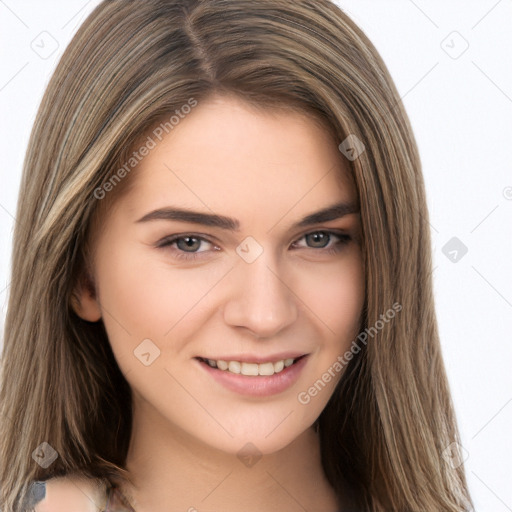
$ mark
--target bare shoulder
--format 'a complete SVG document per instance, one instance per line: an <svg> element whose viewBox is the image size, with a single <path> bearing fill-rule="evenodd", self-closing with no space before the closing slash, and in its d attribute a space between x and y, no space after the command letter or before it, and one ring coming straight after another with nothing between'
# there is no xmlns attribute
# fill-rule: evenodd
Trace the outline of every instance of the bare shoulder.
<svg viewBox="0 0 512 512"><path fill-rule="evenodd" d="M104 512L106 505L106 494L107 490L106 486L102 481L86 478L82 476L67 476L49 479L45 483L45 497L35 505L34 512Z"/></svg>

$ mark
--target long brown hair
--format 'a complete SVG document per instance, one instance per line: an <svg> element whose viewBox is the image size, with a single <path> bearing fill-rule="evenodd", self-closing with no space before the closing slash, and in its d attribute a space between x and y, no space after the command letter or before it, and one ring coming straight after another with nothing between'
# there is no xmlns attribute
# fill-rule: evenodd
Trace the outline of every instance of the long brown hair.
<svg viewBox="0 0 512 512"><path fill-rule="evenodd" d="M213 94L231 94L263 109L292 108L322 122L339 145L351 134L365 146L357 158L349 158L361 206L362 248L366 279L366 296L361 331L372 334L351 361L318 422L324 473L339 496L351 500L353 507L367 511L466 511L472 506L462 465L446 460L445 449L457 450L459 435L441 354L432 292L430 231L420 161L409 121L386 66L367 37L337 6L327 0L112 0L102 2L85 21L64 53L49 84L36 117L25 161L17 211L0 389L0 507L3 512L18 511L29 481L76 472L103 480L128 477L124 465L131 432L131 390L115 360L102 322L92 323L81 320L70 307L77 281L86 273L88 234L93 216L130 182L129 176L103 202L97 194L126 160L129 149L153 124L193 101L200 103ZM59 456L47 469L36 463L32 452L46 441ZM402 308L382 329L375 328L385 312L398 303Z"/></svg>

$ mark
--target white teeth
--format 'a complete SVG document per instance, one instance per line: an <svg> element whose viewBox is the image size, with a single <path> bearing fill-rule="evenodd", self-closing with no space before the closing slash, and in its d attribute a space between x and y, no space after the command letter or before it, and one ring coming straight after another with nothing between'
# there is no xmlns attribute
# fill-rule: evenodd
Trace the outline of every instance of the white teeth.
<svg viewBox="0 0 512 512"><path fill-rule="evenodd" d="M245 375L249 375L256 376L259 374L258 367L259 365L255 363L249 363L243 362L241 365L241 374Z"/></svg>
<svg viewBox="0 0 512 512"><path fill-rule="evenodd" d="M269 376L274 374L275 373L274 364L271 362L266 362L268 363L259 364L259 375L265 375Z"/></svg>
<svg viewBox="0 0 512 512"><path fill-rule="evenodd" d="M212 367L224 371L228 371L232 373L250 376L270 376L276 373L280 373L285 368L290 366L294 363L295 359L289 357L288 359L280 360L276 362L266 362L262 364L231 361L206 359L207 364Z"/></svg>
<svg viewBox="0 0 512 512"><path fill-rule="evenodd" d="M241 363L236 361L230 361L228 365L228 369L230 372L238 374L241 373Z"/></svg>
<svg viewBox="0 0 512 512"><path fill-rule="evenodd" d="M274 372L277 373L281 372L284 368L284 361L282 360L273 364L274 368Z"/></svg>
<svg viewBox="0 0 512 512"><path fill-rule="evenodd" d="M221 370L227 370L228 368L228 362L222 360L218 360L217 363L217 367Z"/></svg>

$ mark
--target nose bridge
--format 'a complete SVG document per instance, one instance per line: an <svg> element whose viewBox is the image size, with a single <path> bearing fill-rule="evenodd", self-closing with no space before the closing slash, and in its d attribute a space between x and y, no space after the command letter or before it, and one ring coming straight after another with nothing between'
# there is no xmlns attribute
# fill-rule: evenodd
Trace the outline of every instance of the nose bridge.
<svg viewBox="0 0 512 512"><path fill-rule="evenodd" d="M242 259L231 274L232 284L231 293L224 310L225 321L230 325L245 327L260 336L271 336L276 334L294 321L297 317L297 307L294 295L291 291L270 251L263 251L257 259L249 263Z"/></svg>

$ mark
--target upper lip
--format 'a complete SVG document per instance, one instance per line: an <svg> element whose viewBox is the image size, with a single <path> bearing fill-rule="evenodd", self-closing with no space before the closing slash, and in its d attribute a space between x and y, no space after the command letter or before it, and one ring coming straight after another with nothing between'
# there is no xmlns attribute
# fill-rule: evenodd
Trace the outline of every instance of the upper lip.
<svg viewBox="0 0 512 512"><path fill-rule="evenodd" d="M296 359L307 354L300 352L283 352L275 354L266 356L244 354L225 356L213 357L201 356L197 356L205 359L218 360L222 360L227 362L232 361L251 363L255 363L258 364L268 362L274 362L287 359Z"/></svg>

